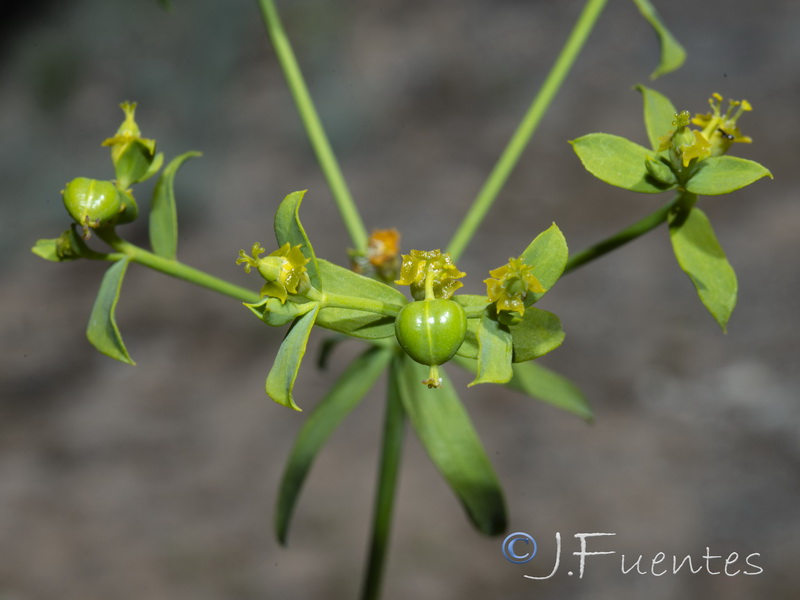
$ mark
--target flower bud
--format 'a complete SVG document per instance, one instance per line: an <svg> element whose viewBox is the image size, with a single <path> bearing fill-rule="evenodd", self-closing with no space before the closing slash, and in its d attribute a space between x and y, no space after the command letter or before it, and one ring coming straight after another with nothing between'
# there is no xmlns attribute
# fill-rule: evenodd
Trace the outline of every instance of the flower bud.
<svg viewBox="0 0 800 600"><path fill-rule="evenodd" d="M676 180L675 176L671 168L661 160L648 158L645 161L645 167L651 177L657 182L666 186L673 185Z"/></svg>
<svg viewBox="0 0 800 600"><path fill-rule="evenodd" d="M143 181L157 172L163 162L163 154L155 154L156 140L140 138L140 129L134 118L136 103L125 102L120 105L125 114L125 118L114 137L106 139L101 145L111 147L111 155L117 178L117 184L120 189L128 189L131 184Z"/></svg>

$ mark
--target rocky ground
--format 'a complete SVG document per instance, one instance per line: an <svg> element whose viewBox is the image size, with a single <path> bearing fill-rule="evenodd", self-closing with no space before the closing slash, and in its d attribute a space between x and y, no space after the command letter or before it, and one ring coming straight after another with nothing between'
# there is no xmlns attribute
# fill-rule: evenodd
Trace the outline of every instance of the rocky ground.
<svg viewBox="0 0 800 600"><path fill-rule="evenodd" d="M284 459L304 418L269 401L262 385L282 334L259 323L237 303L137 267L129 269L117 318L137 367L120 364L92 351L83 333L103 265L45 263L28 252L36 238L57 236L67 224L57 191L75 175L111 177L106 151L98 146L119 125L121 100L137 100L144 135L157 138L168 157L195 148L205 156L186 165L178 180L182 260L246 286L259 286L233 265L238 249L272 241L271 219L278 202L289 191L309 188L301 216L319 255L344 264L347 238L303 135L253 3L176 2L169 16L154 2L44 4L38 14L5 19L0 46L0 278L0 600L355 598L364 558L382 412L383 382L336 433L315 465L296 513L288 549L279 547L271 530L273 503ZM769 166L776 177L726 197L701 200L740 279L739 302L725 336L699 303L662 230L563 279L541 304L561 317L567 332L566 344L541 362L578 382L591 401L597 418L593 425L511 392L456 382L506 490L513 531L528 531L539 540L541 559L519 567L502 559L499 541L472 532L457 503L409 431L385 588L385 598L704 599L796 598L800 593L797 570L800 383L797 376L800 212L797 196L800 7L790 0L774 0L766 11L740 0L699 3L682 0L656 4L690 54L685 68L652 84L682 108L704 112L709 93L748 98L756 109L741 125L756 141L738 153ZM340 2L305 0L285 7L285 19L367 225L401 229L404 249L445 246L554 57L581 2ZM480 292L480 274L519 253L536 234L556 221L575 251L644 216L665 200L610 188L584 172L566 141L595 130L645 140L636 83L645 82L657 59L654 37L631 3L612 2L493 212L459 265L470 276L466 291ZM310 410L361 345L350 341L337 352L327 373L305 364L296 396ZM580 532L614 532L617 536L589 543L618 553L588 558L585 577L571 576ZM731 571L748 570L747 556L764 571L759 575L711 575L733 551ZM551 569L557 531L563 538L562 568L551 580L531 581ZM672 558L688 556L703 572L671 574ZM670 572L657 578L651 561L661 551ZM630 568L638 556L645 574L621 573L621 554ZM135 223L126 234L143 243L146 230Z"/></svg>

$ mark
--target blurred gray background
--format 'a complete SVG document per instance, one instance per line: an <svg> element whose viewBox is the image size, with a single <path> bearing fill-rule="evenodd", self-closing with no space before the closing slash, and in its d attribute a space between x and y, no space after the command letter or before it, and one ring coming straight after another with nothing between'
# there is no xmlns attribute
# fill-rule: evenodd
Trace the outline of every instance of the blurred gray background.
<svg viewBox="0 0 800 600"><path fill-rule="evenodd" d="M347 420L318 458L297 510L287 550L278 546L272 532L273 504L284 460L304 416L282 408L263 395L263 383L283 332L265 327L238 303L134 266L128 271L117 318L137 367L124 366L93 351L83 333L104 263L47 264L28 251L38 237L56 237L67 225L58 190L73 176L113 177L107 150L98 145L120 125L120 101L135 99L144 136L157 138L168 158L193 148L205 155L185 165L177 180L182 261L256 289L259 283L233 264L239 248L272 243L272 214L287 192L309 188L301 216L319 255L345 264L348 241L293 108L253 1L177 1L168 15L153 1L36 2L3 15L0 43L0 331L0 600L355 598L360 584L375 479L384 382ZM513 531L528 531L539 540L541 557L525 566L510 565L500 554L500 539L485 539L471 529L456 501L409 430L385 584L385 598L705 599L800 598L800 477L798 346L799 120L800 4L791 0L672 1L656 4L690 55L683 69L652 84L682 109L704 112L711 92L750 100L755 109L741 124L756 142L735 152L768 165L775 177L729 196L701 200L738 275L741 293L726 336L719 331L674 260L664 228L563 279L541 304L563 319L567 342L541 362L573 379L587 393L597 417L593 425L502 388L457 384L506 490ZM583 4L577 1L468 0L348 2L297 0L279 6L367 227L398 227L406 249L445 246L553 60ZM515 255L555 220L576 252L649 213L668 198L639 195L606 186L584 171L565 140L598 130L645 141L640 96L630 88L646 81L657 62L656 38L630 1L612 1L503 194L459 265L468 275L466 292L481 292L483 273ZM619 556L701 556L724 555L760 553L761 575L622 575ZM295 395L308 412L362 344L351 340L337 351L328 372L316 371L311 350ZM584 578L569 577L578 532L615 532L594 547L618 554L590 558ZM556 531L564 538L562 569L553 579L537 583L522 577L550 572ZM144 221L125 227L124 236L145 244ZM152 181L136 194L146 208Z"/></svg>

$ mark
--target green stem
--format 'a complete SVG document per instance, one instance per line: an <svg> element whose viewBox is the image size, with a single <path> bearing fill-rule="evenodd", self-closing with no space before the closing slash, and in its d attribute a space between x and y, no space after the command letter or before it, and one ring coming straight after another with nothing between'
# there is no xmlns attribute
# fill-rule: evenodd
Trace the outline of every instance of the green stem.
<svg viewBox="0 0 800 600"><path fill-rule="evenodd" d="M483 186L474 200L473 204L448 246L448 251L454 260L458 260L508 179L546 111L549 107L593 28L607 0L587 0L586 5L561 52L541 88Z"/></svg>
<svg viewBox="0 0 800 600"><path fill-rule="evenodd" d="M398 391L397 378L397 370L399 362L395 361L390 369L390 377L387 398L387 404L380 461L368 562L361 595L362 600L377 600L380 596L381 583L388 550L395 492L397 485L405 426L405 417Z"/></svg>
<svg viewBox="0 0 800 600"><path fill-rule="evenodd" d="M686 195L680 192L674 200L644 218L606 239L570 257L565 267L564 275L587 263L592 261L641 236L667 221L670 211L677 205L684 201Z"/></svg>
<svg viewBox="0 0 800 600"><path fill-rule="evenodd" d="M395 318L404 305L396 304L389 304L379 300L375 300L368 298L320 291L312 288L303 294L310 300L321 302L322 308L340 308L361 310L393 317Z"/></svg>
<svg viewBox="0 0 800 600"><path fill-rule="evenodd" d="M273 0L258 0L264 22L297 109L326 180L356 250L365 252L367 248L368 235L342 173L320 120Z"/></svg>
<svg viewBox="0 0 800 600"><path fill-rule="evenodd" d="M260 300L259 294L249 289L241 287L174 260L161 257L119 238L114 232L98 232L98 236L108 243L114 250L129 257L131 261L135 262L170 276L190 282L244 302L255 303Z"/></svg>

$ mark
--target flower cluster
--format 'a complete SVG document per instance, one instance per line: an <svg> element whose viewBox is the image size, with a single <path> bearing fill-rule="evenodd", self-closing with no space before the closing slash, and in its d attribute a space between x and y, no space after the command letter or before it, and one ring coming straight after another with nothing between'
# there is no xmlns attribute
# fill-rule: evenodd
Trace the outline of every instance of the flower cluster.
<svg viewBox="0 0 800 600"><path fill-rule="evenodd" d="M533 267L527 264L520 258L509 258L508 263L489 272L491 277L483 281L487 287L487 295L490 302L495 302L498 313L505 311L517 313L522 316L525 310L524 300L528 292L543 293L547 291L532 273Z"/></svg>
<svg viewBox="0 0 800 600"><path fill-rule="evenodd" d="M427 251L411 250L409 255L402 255L402 264L400 272L400 277L395 283L399 285L409 285L413 296L416 300L429 299L449 299L457 289L463 285L458 279L467 275L456 267L448 253L443 253L439 250Z"/></svg>
<svg viewBox="0 0 800 600"><path fill-rule="evenodd" d="M310 282L305 265L310 261L302 254L301 245L292 246L287 242L282 247L263 258L258 257L266 251L257 241L252 247L251 252L252 256L249 256L241 249L236 264L243 264L245 272L249 273L252 267L256 267L260 275L265 279L265 283L261 289L260 293L262 297L267 296L279 299L283 305L286 301L289 294L300 294L310 286Z"/></svg>
<svg viewBox="0 0 800 600"><path fill-rule="evenodd" d="M742 113L753 110L748 100L730 100L727 112L722 115L721 108L723 97L715 92L709 100L711 112L691 118L688 111L679 112L673 122L675 129L661 139L660 151L670 149L672 155L684 168L689 166L692 160L700 161L711 156L720 156L725 154L733 143L752 143L752 138L742 135L737 123ZM702 127L702 131L689 129L690 123Z"/></svg>
<svg viewBox="0 0 800 600"><path fill-rule="evenodd" d="M751 143L752 139L748 136L743 136L737 124L738 120L743 113L751 111L752 107L747 100L729 100L726 114L721 114L721 108L723 97L715 92L709 100L711 112L702 115L698 114L692 119L692 123L703 128L703 135L711 144L711 156L717 156L725 154L732 143Z"/></svg>

